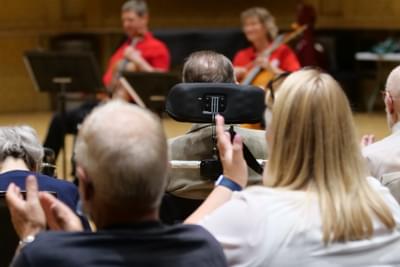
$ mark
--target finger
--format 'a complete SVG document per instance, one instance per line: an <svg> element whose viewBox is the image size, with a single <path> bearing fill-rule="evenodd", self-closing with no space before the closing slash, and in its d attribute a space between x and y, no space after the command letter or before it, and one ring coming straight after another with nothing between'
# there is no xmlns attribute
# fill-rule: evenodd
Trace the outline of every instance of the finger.
<svg viewBox="0 0 400 267"><path fill-rule="evenodd" d="M26 198L28 202L31 201L38 201L38 186L37 181L35 176L31 175L29 175L26 179L26 193L27 197Z"/></svg>
<svg viewBox="0 0 400 267"><path fill-rule="evenodd" d="M50 194L44 192L40 194L40 199L44 209L45 209L46 218L48 218L49 227L53 230L78 231L81 230L80 221L73 211L66 205L62 202Z"/></svg>
<svg viewBox="0 0 400 267"><path fill-rule="evenodd" d="M51 230L61 230L61 227L59 226L57 221L53 213L52 207L55 205L57 199L53 196L50 194L46 192L40 192L39 194L39 198L40 202L45 214L48 225L49 226Z"/></svg>
<svg viewBox="0 0 400 267"><path fill-rule="evenodd" d="M235 161L238 160L244 160L243 157L243 144L241 136L238 134L236 134L233 140L233 158Z"/></svg>
<svg viewBox="0 0 400 267"><path fill-rule="evenodd" d="M7 187L6 198L7 204L9 208L20 210L23 209L24 205L24 201L20 192L20 189L13 183L12 183Z"/></svg>
<svg viewBox="0 0 400 267"><path fill-rule="evenodd" d="M220 115L218 115L215 117L216 121L216 130L218 143L218 147L222 149L228 148L230 145L230 134L226 132L225 133L224 122L224 118Z"/></svg>
<svg viewBox="0 0 400 267"><path fill-rule="evenodd" d="M368 138L369 144L371 144L375 142L375 136L373 135L369 135L369 140Z"/></svg>

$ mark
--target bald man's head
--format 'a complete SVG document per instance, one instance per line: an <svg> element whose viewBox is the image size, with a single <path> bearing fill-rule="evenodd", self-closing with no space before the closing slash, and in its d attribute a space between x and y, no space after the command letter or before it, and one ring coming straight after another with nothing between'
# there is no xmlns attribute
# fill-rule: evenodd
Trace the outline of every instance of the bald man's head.
<svg viewBox="0 0 400 267"><path fill-rule="evenodd" d="M168 163L166 138L160 120L150 112L137 106L119 101L111 101L95 109L85 120L79 132L75 152L78 165L82 167L87 174L99 199L108 206L128 206L132 209L138 208L142 210L158 208L166 182L166 176Z"/></svg>
<svg viewBox="0 0 400 267"><path fill-rule="evenodd" d="M392 70L387 79L385 91L386 91L384 99L387 118L387 121L390 128L392 128L396 123L400 121L400 66L398 66Z"/></svg>
<svg viewBox="0 0 400 267"><path fill-rule="evenodd" d="M400 96L400 66L397 66L396 68L392 70L387 79L386 84L386 90L390 92L392 96Z"/></svg>

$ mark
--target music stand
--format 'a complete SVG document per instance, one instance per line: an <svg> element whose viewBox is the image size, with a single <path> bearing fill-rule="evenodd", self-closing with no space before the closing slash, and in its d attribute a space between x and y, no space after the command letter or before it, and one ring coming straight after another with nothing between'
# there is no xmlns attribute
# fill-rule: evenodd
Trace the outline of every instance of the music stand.
<svg viewBox="0 0 400 267"><path fill-rule="evenodd" d="M66 92L75 92L94 93L99 91L103 87L100 76L100 71L92 53L88 52L71 52L29 51L24 53L24 61L36 89L41 92L51 92L58 93L58 106L60 113L62 124L64 128L63 131L65 134L65 106L67 99ZM64 180L66 177L66 160L65 143L63 138L62 146L63 164L63 172Z"/></svg>
<svg viewBox="0 0 400 267"><path fill-rule="evenodd" d="M165 101L169 91L174 85L180 82L180 77L174 73L152 72L124 72L123 75L129 83L135 90L141 98L147 107L155 111L160 114L165 110Z"/></svg>

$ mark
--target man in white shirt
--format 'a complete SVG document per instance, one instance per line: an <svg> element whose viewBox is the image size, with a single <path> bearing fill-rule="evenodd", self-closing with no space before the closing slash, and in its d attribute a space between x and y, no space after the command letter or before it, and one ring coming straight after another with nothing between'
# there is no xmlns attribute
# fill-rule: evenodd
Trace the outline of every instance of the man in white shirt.
<svg viewBox="0 0 400 267"><path fill-rule="evenodd" d="M398 66L390 73L387 79L385 91L383 91L384 99L386 110L388 124L392 132L392 134L377 142L369 145L372 141L370 140L364 141L370 138L363 139L364 143L363 145L367 145L363 150L363 156L367 159L368 165L371 175L379 179L384 175L395 172L400 172L400 66Z"/></svg>

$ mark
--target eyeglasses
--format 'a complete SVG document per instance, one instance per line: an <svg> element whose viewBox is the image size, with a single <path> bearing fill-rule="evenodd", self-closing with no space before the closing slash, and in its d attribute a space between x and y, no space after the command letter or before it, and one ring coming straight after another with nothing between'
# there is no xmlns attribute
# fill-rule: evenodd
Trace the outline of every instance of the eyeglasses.
<svg viewBox="0 0 400 267"><path fill-rule="evenodd" d="M275 93L274 93L277 88L278 84L279 86L282 81L292 73L290 72L284 72L277 75L272 79L268 82L267 87L266 87L270 95L272 102L274 102L275 97Z"/></svg>

